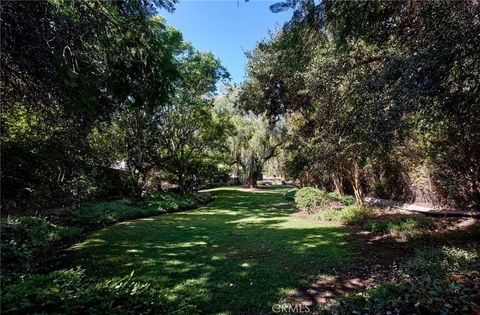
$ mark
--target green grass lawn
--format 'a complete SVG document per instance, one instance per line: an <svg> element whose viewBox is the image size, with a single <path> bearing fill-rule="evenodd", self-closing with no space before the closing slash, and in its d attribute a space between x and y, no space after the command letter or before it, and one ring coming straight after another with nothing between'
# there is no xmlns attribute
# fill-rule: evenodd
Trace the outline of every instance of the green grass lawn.
<svg viewBox="0 0 480 315"><path fill-rule="evenodd" d="M76 259L87 271L88 275L98 280L117 279L134 272L135 279L149 283L169 300L173 309L191 309L197 312L234 314L243 313L270 312L272 305L281 301L289 291L308 286L315 278L332 275L332 268L339 270L352 264L353 256L349 243L351 239L343 229L294 216L293 203L284 199L283 194L289 189L283 188L269 188L259 192L250 192L230 187L211 190L216 199L200 209L120 223L92 234L84 243L77 246Z"/></svg>

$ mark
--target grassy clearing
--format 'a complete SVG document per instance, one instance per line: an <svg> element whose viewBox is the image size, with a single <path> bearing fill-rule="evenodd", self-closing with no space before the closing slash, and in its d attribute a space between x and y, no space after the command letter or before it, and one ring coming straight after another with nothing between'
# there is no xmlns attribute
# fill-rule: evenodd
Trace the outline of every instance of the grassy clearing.
<svg viewBox="0 0 480 315"><path fill-rule="evenodd" d="M100 227L135 218L144 217L194 208L211 200L210 193L181 196L169 194L157 194L142 202L127 199L107 202L87 204L79 208L66 211L45 218L32 216L11 217L0 220L1 232L1 241L0 248L2 265L1 280L2 287L30 275L38 273L45 273L56 269L57 264L61 264L62 257L60 249L80 241L85 234Z"/></svg>
<svg viewBox="0 0 480 315"><path fill-rule="evenodd" d="M283 199L286 188L271 188L256 192L239 191L235 188L223 188L210 191L217 197L213 202L197 210L121 223L93 234L87 241L77 247L77 260L85 269L89 277L102 281L122 278L134 271L134 280L148 283L170 304L171 312L183 307L193 312L236 314L244 312L271 312L272 305L280 301L287 292L308 284L319 276L330 276L333 268L340 269L347 268L352 264L353 256L348 244L350 239L342 229L292 216L293 204Z"/></svg>

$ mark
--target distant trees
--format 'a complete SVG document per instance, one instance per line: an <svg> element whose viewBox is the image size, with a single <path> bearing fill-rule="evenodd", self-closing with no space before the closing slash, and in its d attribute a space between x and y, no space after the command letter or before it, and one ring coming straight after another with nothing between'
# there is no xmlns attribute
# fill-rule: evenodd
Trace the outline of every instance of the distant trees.
<svg viewBox="0 0 480 315"><path fill-rule="evenodd" d="M262 174L266 162L278 155L281 151L285 135L285 130L282 120L272 124L264 115L256 115L244 107L239 96L243 93L247 93L244 87L234 87L227 96L216 98L216 108L220 113L224 113L229 119L234 128L228 137L229 153L228 163L235 165L234 170L238 170L236 176L241 175L246 187L251 188L257 187L257 181L261 179Z"/></svg>
<svg viewBox="0 0 480 315"><path fill-rule="evenodd" d="M279 152L282 144L281 133L282 133L281 126L271 130L267 120L262 117L247 116L245 120L237 124L237 133L232 139L234 162L239 164L244 173L246 187L251 188L257 187L257 181L261 178L264 166L267 161L276 156Z"/></svg>
<svg viewBox="0 0 480 315"><path fill-rule="evenodd" d="M214 155L226 150L225 144L227 131L230 127L229 122L218 116L213 110L213 94L216 90L217 81L228 78L228 73L221 65L219 60L215 59L211 53L202 53L193 49L190 45L186 44L179 52L179 68L181 76L174 96L170 102L155 114L159 131L159 142L162 148L170 158L166 166L167 171L176 176L181 193L190 192L199 179L203 163L207 160L215 160Z"/></svg>
<svg viewBox="0 0 480 315"><path fill-rule="evenodd" d="M358 203L362 203L366 190L385 197L410 198L412 185L420 185L438 198L464 206L476 206L480 204L479 176L480 146L471 144L480 143L478 115L471 115L479 111L480 53L478 46L480 25L478 21L479 4L472 2L384 2L324 1L318 5L312 1L290 1L272 6L275 11L292 8L295 12L291 21L275 36L260 43L250 56L247 86L252 86L256 96L254 103L248 94L243 98L256 113L265 113L273 120L284 117L289 128L287 147L288 153L287 172L300 179L304 176L315 177L317 184L333 186L340 192L352 188Z"/></svg>
<svg viewBox="0 0 480 315"><path fill-rule="evenodd" d="M216 82L228 78L228 74L219 61L209 53L202 53L196 50L188 43L179 41L175 43L175 62L179 75L173 84L174 90L170 99L164 103L154 102L149 103L151 107L146 110L139 110L135 108L125 113L119 120L120 125L125 134L126 159L137 177L140 186L146 186L150 171L154 169L165 171L175 176L181 193L190 192L193 187L196 167L199 159L206 158L210 152L217 150L222 150L222 143L225 138L224 129L229 127L215 117L213 111L212 96L216 89Z"/></svg>

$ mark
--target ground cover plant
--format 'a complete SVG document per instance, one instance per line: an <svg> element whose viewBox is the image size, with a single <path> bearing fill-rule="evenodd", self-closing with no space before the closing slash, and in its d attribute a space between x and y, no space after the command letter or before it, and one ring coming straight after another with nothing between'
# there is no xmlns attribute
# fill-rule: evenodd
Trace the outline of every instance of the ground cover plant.
<svg viewBox="0 0 480 315"><path fill-rule="evenodd" d="M49 266L57 253L64 247L79 239L87 233L104 226L135 218L164 214L170 212L192 209L206 203L212 199L211 195L207 193L182 196L167 194L158 194L150 196L144 201L137 201L130 199L89 204L57 214L46 217L23 216L1 219L1 233L2 287L25 276L50 270L56 266Z"/></svg>
<svg viewBox="0 0 480 315"><path fill-rule="evenodd" d="M343 223L349 225L355 224L359 225L365 222L369 219L375 216L374 210L370 207L365 205L359 205L356 204L352 205L346 206L340 209L329 209L325 211L318 216L321 219L329 221L335 221Z"/></svg>
<svg viewBox="0 0 480 315"><path fill-rule="evenodd" d="M394 271L394 276L391 281L383 283L377 288L368 290L359 294L347 295L340 299L337 311L341 313L365 313L372 314L393 312L408 313L430 313L435 312L446 314L474 313L479 310L480 296L478 290L478 282L480 278L480 265L478 245L466 244L466 246L448 246L424 247L416 250L414 257L403 262L398 269Z"/></svg>
<svg viewBox="0 0 480 315"><path fill-rule="evenodd" d="M364 227L374 233L388 233L394 237L404 239L419 237L432 232L436 229L438 225L435 220L429 217L423 217L399 217L388 219L378 219L365 222Z"/></svg>

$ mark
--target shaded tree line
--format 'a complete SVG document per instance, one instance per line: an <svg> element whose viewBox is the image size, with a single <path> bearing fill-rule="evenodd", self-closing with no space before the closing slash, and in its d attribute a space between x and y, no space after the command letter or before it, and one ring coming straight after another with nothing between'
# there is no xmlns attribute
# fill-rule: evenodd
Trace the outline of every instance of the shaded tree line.
<svg viewBox="0 0 480 315"><path fill-rule="evenodd" d="M152 189L158 189L158 185L152 182L153 173L177 185L180 193L191 192L197 184L211 180L211 176L220 176L216 166L226 150L221 144L232 127L228 120L213 111L213 99L217 83L228 78L228 73L211 53L200 52L183 40L180 32L166 25L161 17L157 16L159 10L174 10L174 1L165 0L147 1L92 1L9 1L1 5L1 92L2 209L8 211L36 211L51 207L58 207L85 200L115 195L131 194L142 197ZM120 161L125 161L129 172L114 170L111 166Z"/></svg>
<svg viewBox="0 0 480 315"><path fill-rule="evenodd" d="M293 10L293 17L283 28L258 44L254 51L249 54L248 79L243 85L240 100L243 107L258 113L264 113L273 121L284 119L288 127L288 135L285 147L288 156L285 167L286 173L306 185L317 185L343 193L348 189L354 193L358 203L362 203L367 193L378 196L406 200L422 199L422 195L430 202L462 207L478 208L480 201L480 122L477 114L480 110L480 53L479 49L480 35L479 4L474 1L325 1L319 3L306 0L281 2L273 5L271 11Z"/></svg>

